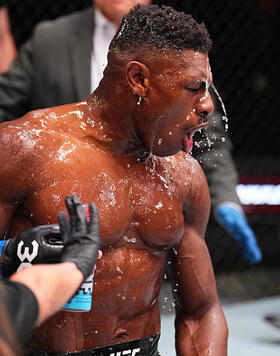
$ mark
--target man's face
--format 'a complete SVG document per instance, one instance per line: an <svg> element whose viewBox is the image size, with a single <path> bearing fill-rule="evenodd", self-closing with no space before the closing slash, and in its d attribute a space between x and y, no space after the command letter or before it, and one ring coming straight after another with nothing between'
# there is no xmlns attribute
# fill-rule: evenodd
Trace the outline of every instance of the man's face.
<svg viewBox="0 0 280 356"><path fill-rule="evenodd" d="M118 26L123 16L123 15L127 14L130 10L132 8L137 4L149 5L150 4L152 0L97 0L93 0L93 3L95 7L99 9L106 18L110 21L114 23Z"/></svg>
<svg viewBox="0 0 280 356"><path fill-rule="evenodd" d="M146 118L141 124L142 137L146 146L151 153L160 156L165 156L174 154L182 150L189 152L192 147L192 137L195 131L207 126L206 117L213 112L213 103L208 89L212 82L212 74L207 54L190 50L186 50L180 53L174 51L165 56L158 57L150 67L150 87L147 93L146 103L143 103L143 113Z"/></svg>

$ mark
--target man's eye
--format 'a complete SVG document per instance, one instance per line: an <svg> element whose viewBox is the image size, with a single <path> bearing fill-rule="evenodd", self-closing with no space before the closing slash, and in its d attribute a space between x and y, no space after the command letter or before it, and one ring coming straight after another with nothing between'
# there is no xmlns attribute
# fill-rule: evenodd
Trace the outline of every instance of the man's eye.
<svg viewBox="0 0 280 356"><path fill-rule="evenodd" d="M196 93L201 89L199 88L195 88L187 87L188 90L194 93Z"/></svg>

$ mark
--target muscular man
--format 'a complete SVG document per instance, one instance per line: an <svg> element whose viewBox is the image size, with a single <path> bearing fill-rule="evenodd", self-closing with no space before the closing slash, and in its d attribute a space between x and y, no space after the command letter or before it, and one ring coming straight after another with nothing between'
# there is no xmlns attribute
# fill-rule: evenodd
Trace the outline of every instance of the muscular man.
<svg viewBox="0 0 280 356"><path fill-rule="evenodd" d="M90 97L77 103L30 112L21 119L1 124L1 160L0 164L1 230L8 238L27 226L53 223L59 210L63 209L63 198L68 192L78 195L83 202L96 201L100 217L101 248L104 256L97 264L94 281L92 310L86 313L59 312L40 327L29 341L36 355L71 353L86 355L129 355L157 355L157 342L160 332L160 320L158 300L166 256L170 250L173 256L173 270L172 277L176 292L176 346L178 355L226 355L227 343L227 326L217 295L214 276L204 237L210 206L209 192L204 174L198 163L188 153L191 149L193 132L207 125L207 117L213 110L213 104L208 91L212 78L208 57L211 41L204 25L197 24L192 17L169 7L138 6L125 17L110 46L107 66L99 86ZM82 354L81 350L92 350Z"/></svg>
<svg viewBox="0 0 280 356"><path fill-rule="evenodd" d="M152 0L124 0L120 1L106 0L93 0L93 7L52 21L43 22L37 26L31 39L21 48L18 56L7 73L0 77L0 121L11 120L23 115L29 110L65 104L84 99L97 87L107 63L107 52L109 44L119 25L122 17L135 3L150 4ZM209 120L208 136L211 142L210 148L204 141L200 145L200 149L196 147L193 153L203 168L209 185L213 210L218 221L239 243L242 249L243 255L251 264L261 260L261 252L258 246L253 232L248 225L235 189L238 181L238 175L231 156L231 144L225 133L220 113L216 111ZM222 137L226 137L226 142L222 141Z"/></svg>

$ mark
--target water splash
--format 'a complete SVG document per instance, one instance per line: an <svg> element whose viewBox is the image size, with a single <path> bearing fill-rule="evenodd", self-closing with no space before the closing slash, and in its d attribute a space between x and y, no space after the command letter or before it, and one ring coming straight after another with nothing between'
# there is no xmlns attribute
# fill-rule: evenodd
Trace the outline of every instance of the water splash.
<svg viewBox="0 0 280 356"><path fill-rule="evenodd" d="M213 90L217 97L219 101L223 112L223 116L221 118L225 123L225 131L229 130L228 129L228 119L226 109L223 101L218 91L214 85L213 83L212 86Z"/></svg>

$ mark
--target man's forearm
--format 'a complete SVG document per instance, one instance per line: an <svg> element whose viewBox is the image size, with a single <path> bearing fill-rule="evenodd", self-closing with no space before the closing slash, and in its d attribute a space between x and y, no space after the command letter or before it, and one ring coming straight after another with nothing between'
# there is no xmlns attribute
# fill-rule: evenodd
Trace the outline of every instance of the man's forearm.
<svg viewBox="0 0 280 356"><path fill-rule="evenodd" d="M182 312L178 311L175 322L176 328L176 352L177 356L209 356L207 355L223 356L227 356L227 349L228 327L223 313L219 303L216 303L208 312L200 316L194 317L184 317Z"/></svg>

